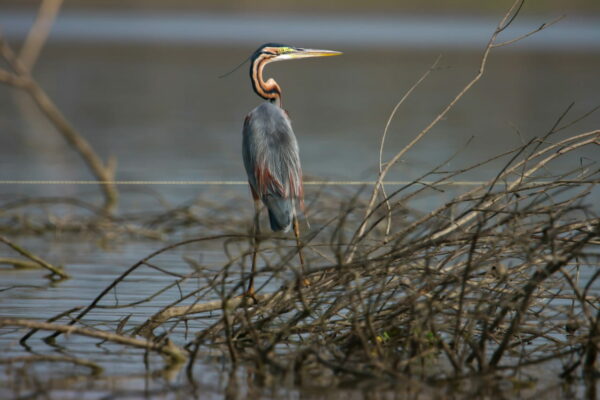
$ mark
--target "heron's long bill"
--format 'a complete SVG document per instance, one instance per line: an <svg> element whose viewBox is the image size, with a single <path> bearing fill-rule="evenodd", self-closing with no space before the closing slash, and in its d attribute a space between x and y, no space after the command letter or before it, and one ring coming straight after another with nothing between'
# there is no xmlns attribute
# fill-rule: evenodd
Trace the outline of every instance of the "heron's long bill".
<svg viewBox="0 0 600 400"><path fill-rule="evenodd" d="M305 49L299 48L295 52L288 54L289 59L298 59L303 58L316 57L335 56L343 54L342 52L329 50L315 49Z"/></svg>
<svg viewBox="0 0 600 400"><path fill-rule="evenodd" d="M297 60L302 58L317 57L338 56L343 53L340 51L327 50L305 49L290 49L289 53L281 54L270 60L271 61Z"/></svg>

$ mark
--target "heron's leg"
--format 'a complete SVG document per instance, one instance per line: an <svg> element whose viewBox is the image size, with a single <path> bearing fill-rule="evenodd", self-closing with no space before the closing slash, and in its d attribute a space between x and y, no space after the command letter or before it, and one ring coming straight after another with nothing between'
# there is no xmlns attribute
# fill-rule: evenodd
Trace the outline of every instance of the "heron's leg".
<svg viewBox="0 0 600 400"><path fill-rule="evenodd" d="M251 297L254 297L254 276L256 272L256 266L257 258L260 242L259 238L260 234L260 201L258 198L254 198L254 204L255 212L253 226L253 249L252 260L251 275L249 281L248 288L246 293Z"/></svg>
<svg viewBox="0 0 600 400"><path fill-rule="evenodd" d="M305 272L304 259L302 251L301 243L300 238L300 234L298 220L296 215L294 215L293 220L293 227L297 245L298 249L298 253L302 271L303 276Z"/></svg>

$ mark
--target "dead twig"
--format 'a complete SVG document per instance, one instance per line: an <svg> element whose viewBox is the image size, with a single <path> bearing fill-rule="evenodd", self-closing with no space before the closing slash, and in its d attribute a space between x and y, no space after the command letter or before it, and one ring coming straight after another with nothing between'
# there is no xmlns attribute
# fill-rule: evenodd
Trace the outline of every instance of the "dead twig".
<svg viewBox="0 0 600 400"><path fill-rule="evenodd" d="M51 272L48 279L57 280L68 279L69 276L61 267L55 266L26 250L22 247L2 236L0 236L0 241L31 261L32 263L36 264L40 267L45 269Z"/></svg>

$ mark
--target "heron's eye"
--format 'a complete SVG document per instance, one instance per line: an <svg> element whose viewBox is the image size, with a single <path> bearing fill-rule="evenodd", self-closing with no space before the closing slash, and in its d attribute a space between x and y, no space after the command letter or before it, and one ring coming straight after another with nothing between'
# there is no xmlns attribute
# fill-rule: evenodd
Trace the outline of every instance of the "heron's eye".
<svg viewBox="0 0 600 400"><path fill-rule="evenodd" d="M279 54L285 54L293 51L293 49L289 47L280 47L278 50Z"/></svg>

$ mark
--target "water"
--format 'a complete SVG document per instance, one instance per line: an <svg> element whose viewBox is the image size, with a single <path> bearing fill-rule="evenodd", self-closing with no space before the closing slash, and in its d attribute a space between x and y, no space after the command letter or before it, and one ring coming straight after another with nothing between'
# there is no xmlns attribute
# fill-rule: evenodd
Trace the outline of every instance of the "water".
<svg viewBox="0 0 600 400"><path fill-rule="evenodd" d="M57 45L47 47L36 71L36 76L68 117L105 159L111 154L118 159L117 178L149 180L244 180L241 158L241 129L243 118L260 101L251 91L246 72L242 70L226 79L217 79L251 51L248 47L232 48L173 46ZM290 111L300 146L304 172L309 177L329 179L368 179L375 176L380 138L388 116L398 99L435 60L440 52L424 51L369 52L357 50L335 58L274 65L267 70L283 86L285 107ZM544 134L571 102L575 102L573 115L580 115L598 105L600 54L533 54L502 51L492 56L487 75L426 138L409 153L392 173L390 179L416 178L462 148L461 156L450 164L451 169L465 166L516 146L532 137ZM0 169L3 179L90 179L87 169L80 168L80 161L48 127L23 121L8 89L0 93L3 108ZM441 67L399 111L390 128L385 154L388 158L422 129L475 73L479 54L468 52L455 52L443 55ZM593 115L564 134L589 130L598 126L599 115ZM493 175L501 163L494 163L464 179L486 179ZM21 192L25 190L62 191L66 188L39 188L3 187L2 192ZM580 155L594 160L592 151ZM80 188L67 188L76 193ZM472 142L464 148L471 135Z"/></svg>
<svg viewBox="0 0 600 400"><path fill-rule="evenodd" d="M487 20L364 18L327 20L284 15L273 30L266 29L262 17L222 16L147 15L130 21L130 14L68 14L61 18L33 73L71 122L106 160L111 155L118 159L117 180L244 180L241 156L241 127L245 115L261 101L252 92L245 67L225 79L217 78L244 59L262 42L277 40L300 46L325 47L346 52L342 57L271 65L266 71L282 85L285 108L289 110L299 142L305 175L313 179L338 180L373 179L376 175L380 139L389 113L408 88L442 55L439 67L399 111L390 128L384 156L388 159L429 123L477 71L479 52L495 22ZM389 179L414 179L460 150L448 168L460 168L512 148L533 137L543 135L571 102L575 102L571 116L578 116L600 104L600 22L577 17L515 47L493 52L484 78L426 138L414 148L390 174ZM65 265L74 278L49 288L40 271L2 270L0 288L16 287L0 292L0 315L41 319L89 302L120 273L137 260L159 247L159 243L145 241L99 247L95 237L18 238L21 242L53 262ZM17 92L3 86L0 91L0 180L56 180L91 179L80 160ZM174 206L200 196L210 196L215 203L233 201L232 207L250 212L251 200L243 200L248 188L242 186L216 191L196 186L159 186L137 189L123 187L122 212L138 212L161 207L157 200L148 200L147 190ZM99 199L93 186L0 185L0 198L3 202L23 196L75 195L93 201ZM131 283L118 290L118 300L124 303L147 296L175 279L146 270L135 276L144 284ZM117 374L143 376L140 351L105 360ZM15 12L0 13L0 23L14 45L25 30L29 16ZM589 148L550 168L555 172L576 167L581 160L598 161L598 150ZM490 179L504 163L494 162L460 178L467 180ZM182 255L199 255L192 250L172 253L166 261L175 272L190 271ZM564 132L559 137L600 127L600 114L595 114ZM16 333L0 339L0 347L8 356L21 354ZM418 205L426 210L465 188L456 188ZM202 250L205 262L221 260L219 247ZM172 290L156 301L156 307L169 303L178 295ZM139 308L130 321L143 321L153 310ZM218 374L218 367L205 365L206 383ZM91 320L114 319L114 312L98 311ZM521 22L516 31L540 24L535 18ZM102 352L85 340L72 337L90 352ZM35 351L47 352L50 348L37 340ZM11 255L6 248L0 248L0 255ZM143 377L131 384L139 389Z"/></svg>
<svg viewBox="0 0 600 400"><path fill-rule="evenodd" d="M302 160L306 176L328 179L369 179L375 176L380 138L391 108L440 54L440 68L399 111L390 129L385 155L391 156L423 128L476 73L481 48L493 23L485 19L468 23L462 20L412 19L410 24L389 18L322 22L319 29L296 29L312 18L282 17L280 23L292 26L285 34L261 38L254 28L264 25L259 17L245 18L246 28L237 16L138 16L105 14L95 15L71 13L61 17L34 73L67 116L105 159L111 155L117 157L119 179L164 180L244 180L240 154L242 118L261 101L251 91L246 67L225 79L217 78L244 59L260 42L278 40L304 46L326 46L346 52L342 57L273 64L266 69L283 86L284 106L290 112L301 148ZM413 179L462 148L472 135L475 139L449 167L461 167L511 148L532 137L544 134L571 102L575 102L573 115L582 114L599 104L600 23L572 17L513 48L500 49L492 55L486 76L456 107L395 169L390 179ZM3 108L0 169L3 179L71 179L90 178L85 169L79 168L79 159L46 126L24 121L8 89L0 93ZM2 14L0 26L5 26L9 37L19 35L27 26L24 14ZM405 38L391 46L374 46L366 31L381 38ZM566 134L598 127L600 116L595 114ZM465 179L484 179L493 174L499 164L495 164ZM401 31L380 32L377 28L411 29L420 26L411 36ZM348 39L347 30L357 25L362 39ZM301 36L309 32L329 38L325 41ZM516 31L536 23L523 21ZM475 44L465 41L463 35L477 39ZM226 34L239 38L217 39ZM323 35L325 27L336 33ZM430 30L429 37L418 33ZM156 39L174 37L169 42Z"/></svg>
<svg viewBox="0 0 600 400"><path fill-rule="evenodd" d="M275 40L282 42L323 43L345 48L382 49L458 49L479 50L486 42L488 37L498 22L497 18L491 17L404 15L346 15L342 13L334 16L281 14L275 15L165 12L157 13L150 12L78 11L65 10L60 15L52 30L52 41L59 41L93 43L101 42L139 44L217 44L221 46L254 45ZM515 46L514 49L532 51L598 51L600 47L599 16L570 15L559 24ZM0 17L4 32L7 36L23 37L34 19L32 13L5 9ZM520 17L514 24L509 32L499 37L502 41L521 35L538 28L543 23L549 23L562 15L556 15Z"/></svg>

